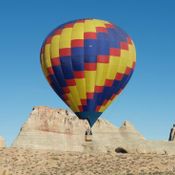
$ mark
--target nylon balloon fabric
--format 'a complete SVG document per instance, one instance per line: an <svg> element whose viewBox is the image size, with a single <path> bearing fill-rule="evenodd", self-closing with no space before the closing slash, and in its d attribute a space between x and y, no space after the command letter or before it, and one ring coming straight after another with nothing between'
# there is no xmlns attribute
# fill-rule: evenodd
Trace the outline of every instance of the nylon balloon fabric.
<svg viewBox="0 0 175 175"><path fill-rule="evenodd" d="M128 82L134 70L136 61L136 53L134 43L127 33L117 26L107 21L95 19L82 19L76 20L61 25L51 32L44 41L41 49L40 58L42 69L46 78L53 89L57 94L75 113L80 119L87 119L91 127L102 113L121 92Z"/></svg>

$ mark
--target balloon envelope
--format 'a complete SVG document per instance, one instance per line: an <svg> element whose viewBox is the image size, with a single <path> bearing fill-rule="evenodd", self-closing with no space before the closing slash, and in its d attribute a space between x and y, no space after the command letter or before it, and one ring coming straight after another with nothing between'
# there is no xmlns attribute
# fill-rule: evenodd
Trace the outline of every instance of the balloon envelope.
<svg viewBox="0 0 175 175"><path fill-rule="evenodd" d="M102 113L120 93L128 82L134 70L136 59L136 54L134 44L130 37L119 27L107 21L94 19L82 19L69 22L59 26L49 34L42 45L40 57L42 67L44 74L52 88L57 94L75 113L80 119L87 119L91 127Z"/></svg>

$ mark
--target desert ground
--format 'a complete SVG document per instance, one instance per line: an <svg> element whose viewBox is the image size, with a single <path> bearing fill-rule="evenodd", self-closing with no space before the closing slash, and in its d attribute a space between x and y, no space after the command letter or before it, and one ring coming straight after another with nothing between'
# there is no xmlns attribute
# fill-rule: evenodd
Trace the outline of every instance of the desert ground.
<svg viewBox="0 0 175 175"><path fill-rule="evenodd" d="M134 175L141 174L139 175L150 174L157 174L168 175L175 174L175 156L166 155L148 154L142 154L114 153L92 153L92 154L72 152L66 152L66 153L55 151L37 150L17 148L5 148L0 150L0 175L127 175Z"/></svg>

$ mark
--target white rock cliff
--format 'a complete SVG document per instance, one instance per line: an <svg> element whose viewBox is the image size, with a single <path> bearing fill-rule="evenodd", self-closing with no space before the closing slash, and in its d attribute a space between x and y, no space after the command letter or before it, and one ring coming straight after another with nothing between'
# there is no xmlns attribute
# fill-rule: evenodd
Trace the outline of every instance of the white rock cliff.
<svg viewBox="0 0 175 175"><path fill-rule="evenodd" d="M70 151L87 152L91 151L100 152L116 151L118 152L123 151L133 153L146 153L171 154L175 154L175 144L171 142L161 141L151 141L145 140L143 136L126 120L120 128L116 127L109 122L103 119L98 119L92 129L93 133L93 140L90 142L85 141L85 131L88 127L87 121L78 119L72 112L66 110L60 109L52 109L48 107L38 106L40 107L34 107L27 121L23 126L18 136L12 145L12 147L34 148L37 149L48 149L62 151Z"/></svg>

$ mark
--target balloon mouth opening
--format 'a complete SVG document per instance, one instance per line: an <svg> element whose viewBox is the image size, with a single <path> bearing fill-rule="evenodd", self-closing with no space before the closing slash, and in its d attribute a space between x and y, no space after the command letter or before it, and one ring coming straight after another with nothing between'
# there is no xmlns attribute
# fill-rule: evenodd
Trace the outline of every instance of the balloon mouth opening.
<svg viewBox="0 0 175 175"><path fill-rule="evenodd" d="M91 129L92 127L96 121L100 116L102 113L103 112L91 112L87 111L85 112L75 112L75 113L78 117L80 119L86 119L88 122L90 126Z"/></svg>

